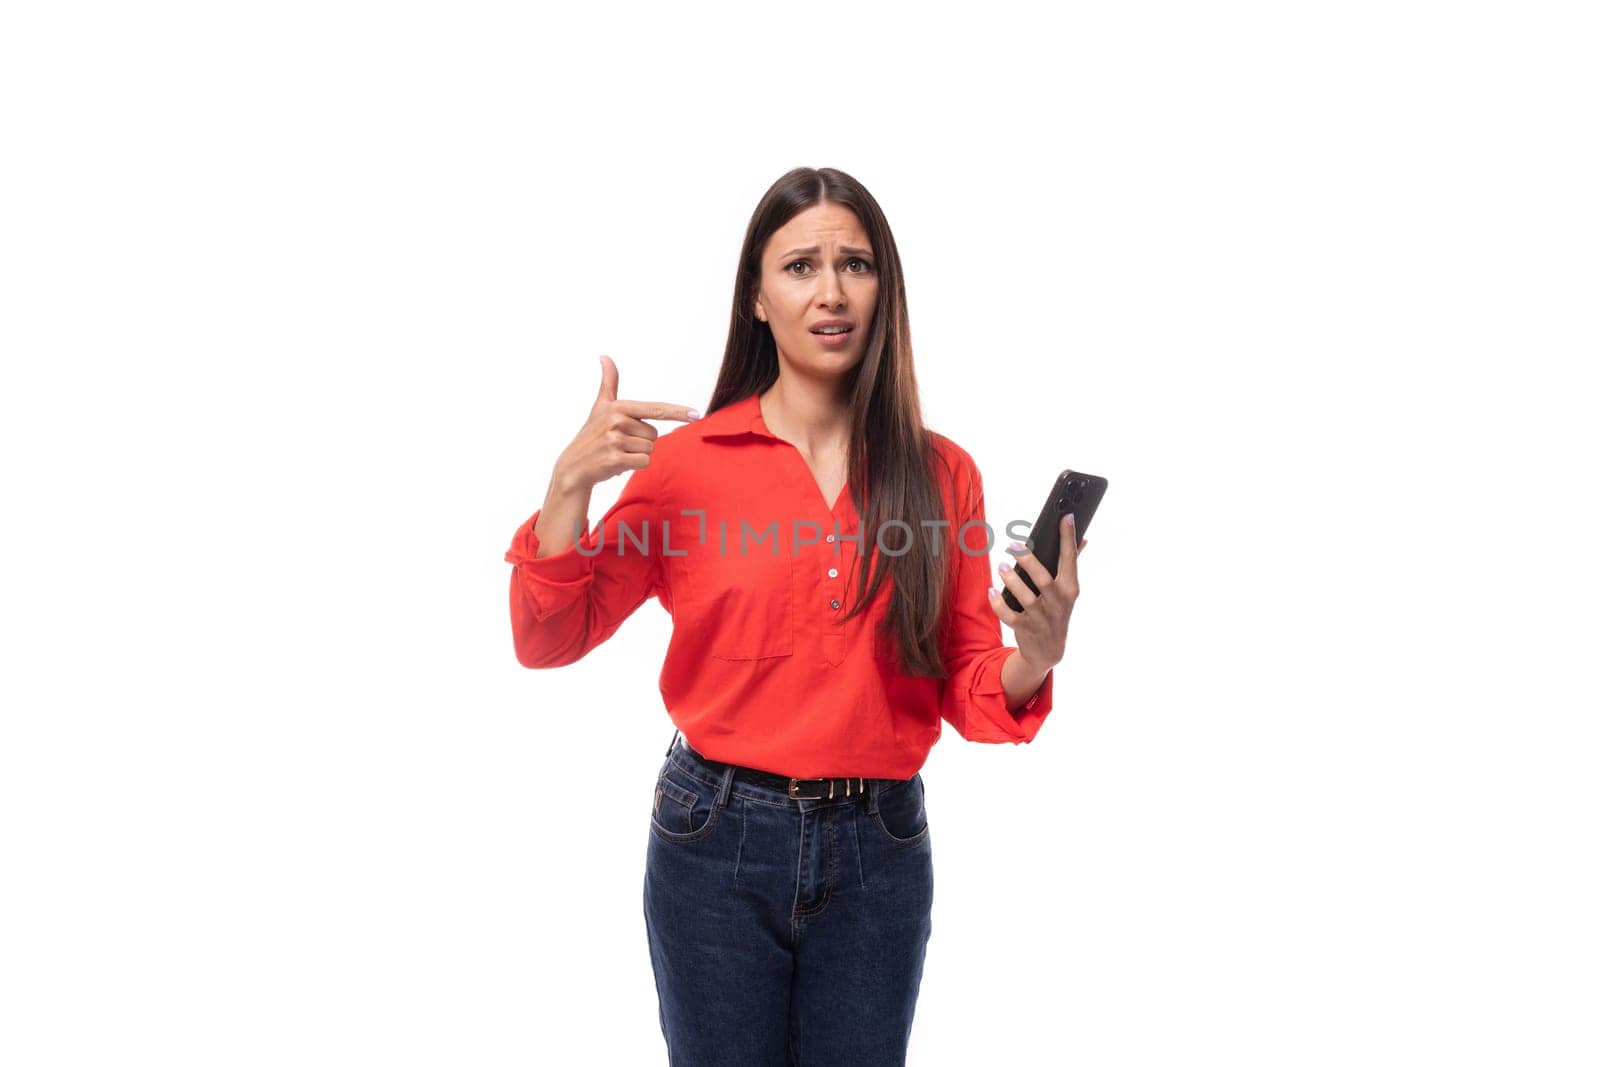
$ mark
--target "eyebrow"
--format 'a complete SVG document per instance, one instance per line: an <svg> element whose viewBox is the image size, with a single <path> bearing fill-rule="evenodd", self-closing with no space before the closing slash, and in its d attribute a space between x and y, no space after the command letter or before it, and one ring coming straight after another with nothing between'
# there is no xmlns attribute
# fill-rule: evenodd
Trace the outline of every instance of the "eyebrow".
<svg viewBox="0 0 1600 1067"><path fill-rule="evenodd" d="M849 246L840 246L840 252L846 254L868 256L872 255L871 250ZM820 254L820 247L814 247L793 249L785 253L779 258L800 254Z"/></svg>

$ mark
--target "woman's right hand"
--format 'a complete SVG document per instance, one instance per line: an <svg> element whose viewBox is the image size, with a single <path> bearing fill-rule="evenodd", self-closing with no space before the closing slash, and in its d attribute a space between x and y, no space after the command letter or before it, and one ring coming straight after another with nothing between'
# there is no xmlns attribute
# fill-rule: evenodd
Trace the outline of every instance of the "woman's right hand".
<svg viewBox="0 0 1600 1067"><path fill-rule="evenodd" d="M617 398L618 370L609 356L601 355L602 377L600 388L587 420L556 461L545 503L534 531L540 542L539 556L551 555L572 545L571 533L580 521L586 524L589 496L594 485L623 471L647 467L659 432L643 419L691 421L700 417L700 413L682 405Z"/></svg>
<svg viewBox="0 0 1600 1067"><path fill-rule="evenodd" d="M556 480L568 491L588 491L596 484L623 471L646 467L659 432L643 419L691 421L700 414L682 405L617 398L618 370L609 356L601 355L602 379L599 392L585 424L556 461Z"/></svg>

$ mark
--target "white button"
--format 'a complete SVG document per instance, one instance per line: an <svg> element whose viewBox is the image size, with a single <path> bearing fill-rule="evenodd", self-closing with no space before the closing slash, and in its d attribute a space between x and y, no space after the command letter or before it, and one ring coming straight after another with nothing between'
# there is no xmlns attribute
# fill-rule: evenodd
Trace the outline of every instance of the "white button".
<svg viewBox="0 0 1600 1067"><path fill-rule="evenodd" d="M836 568L830 568L827 573L829 578L833 578L837 577L838 572Z"/></svg>
<svg viewBox="0 0 1600 1067"><path fill-rule="evenodd" d="M828 534L826 537L826 542L831 543L835 540L834 535Z"/></svg>

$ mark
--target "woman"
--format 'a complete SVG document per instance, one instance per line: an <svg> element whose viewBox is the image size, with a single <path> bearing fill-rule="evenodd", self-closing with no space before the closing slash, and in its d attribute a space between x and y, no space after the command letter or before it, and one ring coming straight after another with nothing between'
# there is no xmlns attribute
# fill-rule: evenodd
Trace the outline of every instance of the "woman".
<svg viewBox="0 0 1600 1067"><path fill-rule="evenodd" d="M1000 577L1024 608L1014 613L990 584L982 480L969 454L921 423L900 261L890 229L874 197L839 170L796 168L763 196L745 233L726 354L706 415L672 404L617 399L617 368L602 356L602 385L587 423L557 461L544 504L515 534L510 610L517 658L528 668L570 664L609 637L646 598L657 597L675 620L659 687L676 730L653 790L643 908L670 1063L697 1066L801 1063L903 1064L931 925L932 853L920 769L945 720L971 742L1031 742L1048 712L1078 585L1072 528L1064 520L1057 578L1026 551L1015 557L1041 591L1035 596L1005 564ZM595 531L583 533L592 485L626 469L633 473ZM645 418L686 422L661 435ZM999 622L1015 630L1017 648L1002 645Z"/></svg>

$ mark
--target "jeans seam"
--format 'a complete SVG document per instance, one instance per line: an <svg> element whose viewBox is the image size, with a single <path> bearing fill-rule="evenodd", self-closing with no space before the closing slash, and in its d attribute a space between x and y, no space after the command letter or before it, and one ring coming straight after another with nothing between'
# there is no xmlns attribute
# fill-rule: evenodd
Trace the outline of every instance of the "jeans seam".
<svg viewBox="0 0 1600 1067"><path fill-rule="evenodd" d="M813 906L805 908L796 908L795 913L796 917L810 918L822 913L830 901L833 888L837 878L838 848L837 836L835 830L835 819L823 820L827 832L829 860L825 878L822 896Z"/></svg>

